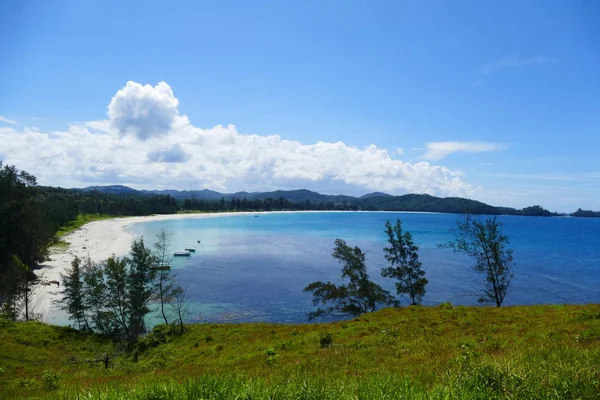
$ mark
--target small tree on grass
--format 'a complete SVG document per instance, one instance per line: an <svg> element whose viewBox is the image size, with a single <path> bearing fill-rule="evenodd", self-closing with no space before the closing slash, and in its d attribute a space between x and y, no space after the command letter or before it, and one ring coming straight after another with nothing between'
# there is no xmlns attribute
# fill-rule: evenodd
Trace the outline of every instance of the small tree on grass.
<svg viewBox="0 0 600 400"><path fill-rule="evenodd" d="M178 286L174 289L169 301L170 306L175 312L177 316L180 330L180 334L183 334L185 327L184 322L184 318L188 312L187 302L188 298L187 293L187 287L183 288Z"/></svg>
<svg viewBox="0 0 600 400"><path fill-rule="evenodd" d="M421 303L423 297L426 292L425 287L428 281L425 277L425 273L422 268L422 264L419 260L418 252L419 248L414 244L410 231L403 232L400 220L398 218L394 227L387 221L385 226L385 230L390 246L384 249L386 259L392 266L383 268L381 272L382 276L397 279L396 285L397 295L403 294L409 296L412 306Z"/></svg>
<svg viewBox="0 0 600 400"><path fill-rule="evenodd" d="M178 288L175 287L174 276L171 272L171 265L172 259L169 248L170 246L170 235L162 229L156 236L157 240L154 245L154 256L156 261L155 270L155 278L154 287L155 297L160 303L160 309L164 322L168 325L169 323L165 309L165 305L169 304L174 297Z"/></svg>
<svg viewBox="0 0 600 400"><path fill-rule="evenodd" d="M108 307L110 297L108 288L105 281L104 270L102 266L96 263L92 262L91 258L87 257L84 261L82 269L83 291L83 299L84 307L89 316L90 326L96 331L105 334L111 334L111 324L116 325L111 321L113 314Z"/></svg>
<svg viewBox="0 0 600 400"><path fill-rule="evenodd" d="M126 284L127 290L129 331L130 339L134 341L141 335L146 332L145 322L144 318L150 312L149 303L153 294L153 282L155 278L155 271L151 268L156 264L156 260L150 249L145 246L142 237L139 240L135 240L132 245L130 257L125 258L125 262L129 268Z"/></svg>
<svg viewBox="0 0 600 400"><path fill-rule="evenodd" d="M127 265L124 259L120 259L114 255L103 262L101 270L103 276L99 276L90 275L91 289L97 284L103 285L106 289L101 307L108 310L106 323L104 330L114 337L130 337L130 331L129 319L130 311L130 305L127 285L129 281ZM102 324L102 317L98 321ZM97 289L102 286L96 286Z"/></svg>
<svg viewBox="0 0 600 400"><path fill-rule="evenodd" d="M499 308L506 297L513 276L512 269L514 265L513 261L512 250L508 248L509 242L508 237L503 234L502 225L495 216L482 220L467 214L462 221L458 221L455 233L455 240L439 247L450 248L457 252L463 252L473 258L475 263L473 267L476 271L486 275L486 283L479 301L484 302L494 302Z"/></svg>
<svg viewBox="0 0 600 400"><path fill-rule="evenodd" d="M312 292L314 305L329 305L324 308L320 308L308 314L309 321L323 315L346 316L355 316L365 313L375 311L379 306L392 305L397 305L397 302L390 293L377 284L369 280L365 262L365 254L357 247L351 248L343 239L336 239L332 256L343 265L341 277L349 280L349 284L335 285L334 283L317 281L310 284L303 289L307 292Z"/></svg>

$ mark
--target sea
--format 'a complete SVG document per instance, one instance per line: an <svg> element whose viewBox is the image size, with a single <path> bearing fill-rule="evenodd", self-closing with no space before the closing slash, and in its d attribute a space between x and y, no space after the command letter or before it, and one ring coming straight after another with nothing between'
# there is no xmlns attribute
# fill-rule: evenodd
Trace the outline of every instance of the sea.
<svg viewBox="0 0 600 400"><path fill-rule="evenodd" d="M197 249L192 257L173 257L172 268L178 284L186 289L188 299L186 322L226 322L307 323L307 312L315 309L311 294L302 290L313 281L341 282L341 265L331 256L336 238L344 239L349 246L359 246L366 255L366 263L370 278L395 294L394 280L380 276L381 269L387 266L383 249L388 244L384 230L386 221L401 220L403 229L411 232L429 282L423 300L423 305L432 306L447 302L457 305L480 305L478 299L486 277L473 269L473 262L467 255L437 247L453 239L453 230L462 216L451 214L392 212L293 212L289 213L246 213L228 216L143 222L130 225L127 229L138 237L143 237L146 244L151 247L162 229L169 233L172 253L189 247ZM514 276L504 305L600 303L600 218L498 216L514 256ZM407 306L409 300L399 295L401 305Z"/></svg>

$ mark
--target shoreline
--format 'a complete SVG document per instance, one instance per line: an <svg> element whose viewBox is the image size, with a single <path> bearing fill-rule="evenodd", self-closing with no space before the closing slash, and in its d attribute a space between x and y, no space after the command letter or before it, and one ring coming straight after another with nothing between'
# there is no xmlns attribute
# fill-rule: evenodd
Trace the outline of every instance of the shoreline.
<svg viewBox="0 0 600 400"><path fill-rule="evenodd" d="M385 211L358 211L312 210L298 211L262 211L250 212L246 211L234 212L159 214L144 216L118 217L88 223L61 238L70 244L66 249L50 248L49 260L40 265L40 268L34 271L41 283L35 287L33 305L34 313L41 315L41 321L48 323L56 323L56 321L65 321L67 317L65 312L60 309L60 304L62 287L51 282L61 282L61 276L70 265L76 255L81 259L89 257L93 262L100 262L114 255L120 257L128 253L135 236L126 229L130 225L138 223L180 219L194 219L226 217L248 215L278 214L285 213L357 213L361 212L418 213L431 213L427 212Z"/></svg>
<svg viewBox="0 0 600 400"><path fill-rule="evenodd" d="M225 217L243 215L256 215L272 213L296 213L304 211L260 211L256 212L229 212L207 213L160 214L145 216L117 217L88 223L61 238L70 244L67 249L51 248L48 261L41 264L39 269L34 271L41 283L35 287L33 305L34 313L41 316L41 321L47 323L54 323L58 320L64 320L67 316L60 308L62 286L49 282L61 282L61 276L70 265L76 255L81 259L89 257L94 262L100 262L114 255L120 257L128 253L135 236L126 229L130 225L138 223L179 219L196 219Z"/></svg>

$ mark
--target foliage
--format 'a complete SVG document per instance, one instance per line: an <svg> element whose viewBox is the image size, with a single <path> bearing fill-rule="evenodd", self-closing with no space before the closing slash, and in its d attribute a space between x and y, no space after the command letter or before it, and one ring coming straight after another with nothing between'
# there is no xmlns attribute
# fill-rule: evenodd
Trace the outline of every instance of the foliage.
<svg viewBox="0 0 600 400"><path fill-rule="evenodd" d="M382 276L394 278L397 280L396 285L397 294L406 294L410 299L412 305L420 304L426 291L425 287L428 281L425 277L425 273L422 269L422 264L419 260L418 252L419 248L413 242L411 233L402 231L401 221L398 218L394 227L387 220L385 232L388 238L389 247L384 248L385 258L392 266L383 268L381 272Z"/></svg>
<svg viewBox="0 0 600 400"><path fill-rule="evenodd" d="M141 335L146 332L145 322L144 318L150 312L149 303L153 295L153 282L155 278L155 271L151 268L156 265L156 260L151 250L144 245L143 237L134 241L131 248L130 256L125 259L129 271L126 280L128 318L130 339L134 340Z"/></svg>
<svg viewBox="0 0 600 400"><path fill-rule="evenodd" d="M51 391L59 389L61 377L61 373L53 373L49 371L44 371L43 375L42 376L42 381L46 390Z"/></svg>
<svg viewBox="0 0 600 400"><path fill-rule="evenodd" d="M157 240L154 245L154 253L155 265L151 267L155 269L155 277L154 288L155 298L160 304L160 310L165 324L169 324L166 311L165 306L174 301L178 290L182 290L175 286L174 275L171 271L171 265L172 259L170 251L170 235L163 228L156 236Z"/></svg>
<svg viewBox="0 0 600 400"><path fill-rule="evenodd" d="M513 276L512 272L513 264L512 250L508 247L509 243L508 237L503 234L501 223L497 221L495 217L488 217L484 221L467 214L462 221L458 221L455 233L455 240L440 246L452 249L457 252L465 253L474 259L475 264L473 268L478 272L485 274L486 282L480 301L485 302L489 301L494 302L497 307L501 306L507 294Z"/></svg>
<svg viewBox="0 0 600 400"><path fill-rule="evenodd" d="M61 293L63 297L61 301L63 303L61 308L66 311L67 311L71 320L75 320L79 329L89 329L85 311L84 292L84 287L81 269L81 259L75 257L72 262L70 268L65 269L65 274L60 274L63 285L63 289Z"/></svg>
<svg viewBox="0 0 600 400"><path fill-rule="evenodd" d="M309 320L325 315L344 316L355 316L365 313L374 311L381 305L396 305L397 303L389 292L370 280L365 263L365 254L357 247L351 248L343 239L336 239L332 256L343 265L341 277L349 280L348 284L337 285L333 283L317 281L310 284L303 289L307 292L312 292L314 305L320 304L324 305L329 304L327 308L320 308L308 314Z"/></svg>
<svg viewBox="0 0 600 400"><path fill-rule="evenodd" d="M157 262L165 262L168 249L164 246L162 256L146 247L142 237L132 243L130 257L120 258L113 256L99 264L94 263L88 258L83 261L75 257L70 269L62 275L63 295L63 309L67 311L71 319L76 321L78 329L92 330L118 340L127 339L131 344L146 332L145 318L150 311L149 305L153 298L171 302L173 308L176 312L179 320L179 332L184 333L183 320L186 310L186 300L185 291L173 285L170 275L165 274L158 285L156 280L157 270Z"/></svg>
<svg viewBox="0 0 600 400"><path fill-rule="evenodd" d="M320 336L319 341L319 347L322 348L328 348L332 347L333 343L333 337L331 333L327 333L325 334Z"/></svg>

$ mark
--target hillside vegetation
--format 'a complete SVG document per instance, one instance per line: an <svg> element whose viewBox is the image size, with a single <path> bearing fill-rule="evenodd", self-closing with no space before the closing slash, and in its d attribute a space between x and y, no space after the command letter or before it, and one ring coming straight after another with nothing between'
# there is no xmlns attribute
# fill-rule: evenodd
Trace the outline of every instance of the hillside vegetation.
<svg viewBox="0 0 600 400"><path fill-rule="evenodd" d="M587 399L599 398L600 390L600 305L574 306L461 307L446 304L434 307L389 308L351 320L324 324L299 325L251 324L236 325L208 324L190 325L181 337L160 325L133 348L121 350L107 339L68 328L36 323L0 322L0 398L113 399L354 399L444 398ZM107 369L103 366L104 353L111 357Z"/></svg>

